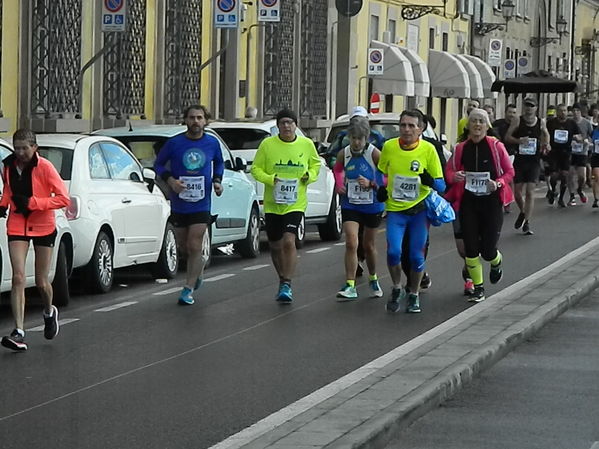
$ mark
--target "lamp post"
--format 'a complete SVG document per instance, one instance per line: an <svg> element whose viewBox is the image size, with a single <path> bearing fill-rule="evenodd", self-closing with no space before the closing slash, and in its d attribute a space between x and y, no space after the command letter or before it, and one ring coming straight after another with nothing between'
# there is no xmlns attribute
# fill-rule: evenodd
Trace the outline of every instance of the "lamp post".
<svg viewBox="0 0 599 449"><path fill-rule="evenodd" d="M559 36L531 37L529 44L534 48L539 48L546 45L550 43L561 42L562 35L566 33L568 24L562 15L556 20L556 30Z"/></svg>
<svg viewBox="0 0 599 449"><path fill-rule="evenodd" d="M513 16L515 7L516 5L510 0L504 0L501 4L501 9L502 15L504 19L504 23L483 22L481 16L481 21L475 23L474 28L475 33L479 35L483 36L490 32L494 30L507 30L509 20L511 20Z"/></svg>

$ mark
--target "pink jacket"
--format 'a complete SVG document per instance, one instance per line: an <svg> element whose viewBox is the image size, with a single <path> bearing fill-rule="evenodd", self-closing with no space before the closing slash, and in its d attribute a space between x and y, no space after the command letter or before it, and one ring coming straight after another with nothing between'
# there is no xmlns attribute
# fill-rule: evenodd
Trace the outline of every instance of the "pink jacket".
<svg viewBox="0 0 599 449"><path fill-rule="evenodd" d="M491 151L496 170L497 176L496 181L501 181L502 186L499 190L499 195L503 205L507 205L514 201L513 193L509 185L514 176L514 169L510 161L509 156L503 144L495 138L487 136L486 139ZM460 142L455 148L452 156L446 165L445 176L447 182L450 187L448 192L444 196L449 201L456 212L459 210L465 187L465 181L455 183L454 179L455 173L464 169L462 162L463 149L466 142Z"/></svg>

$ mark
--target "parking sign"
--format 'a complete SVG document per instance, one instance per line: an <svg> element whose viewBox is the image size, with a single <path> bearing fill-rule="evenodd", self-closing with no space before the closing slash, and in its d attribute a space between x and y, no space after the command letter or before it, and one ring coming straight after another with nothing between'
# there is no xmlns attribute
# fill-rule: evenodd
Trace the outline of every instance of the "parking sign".
<svg viewBox="0 0 599 449"><path fill-rule="evenodd" d="M280 4L279 0L258 0L258 22L280 22Z"/></svg>
<svg viewBox="0 0 599 449"><path fill-rule="evenodd" d="M239 24L239 0L215 0L215 6L214 10L215 14L214 19L215 28L237 28Z"/></svg>
<svg viewBox="0 0 599 449"><path fill-rule="evenodd" d="M368 51L368 68L367 75L383 75L384 71L383 54L382 50L374 48L370 48Z"/></svg>
<svg viewBox="0 0 599 449"><path fill-rule="evenodd" d="M102 10L102 32L124 32L126 28L126 0L102 0L103 7Z"/></svg>

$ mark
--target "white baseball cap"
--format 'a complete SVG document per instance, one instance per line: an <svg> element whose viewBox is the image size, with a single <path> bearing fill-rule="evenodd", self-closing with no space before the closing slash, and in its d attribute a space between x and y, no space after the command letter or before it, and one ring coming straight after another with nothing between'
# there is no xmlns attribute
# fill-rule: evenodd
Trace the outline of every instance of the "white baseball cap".
<svg viewBox="0 0 599 449"><path fill-rule="evenodd" d="M350 115L350 119L356 116L368 117L368 113L367 111L364 107L360 106L357 106L353 108Z"/></svg>

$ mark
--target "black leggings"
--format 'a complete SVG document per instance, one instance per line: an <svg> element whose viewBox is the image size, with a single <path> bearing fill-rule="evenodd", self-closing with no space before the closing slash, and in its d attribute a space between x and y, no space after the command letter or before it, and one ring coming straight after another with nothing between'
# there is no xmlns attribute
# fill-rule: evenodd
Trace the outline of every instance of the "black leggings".
<svg viewBox="0 0 599 449"><path fill-rule="evenodd" d="M494 194L479 197L465 193L461 202L459 214L465 248L466 257L473 258L480 256L486 261L490 261L496 258L497 254L497 247L503 223L503 209L498 194Z"/></svg>

